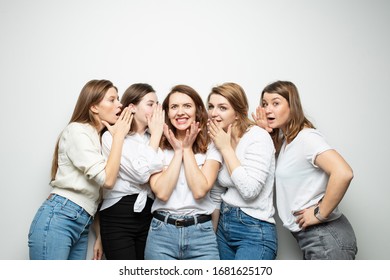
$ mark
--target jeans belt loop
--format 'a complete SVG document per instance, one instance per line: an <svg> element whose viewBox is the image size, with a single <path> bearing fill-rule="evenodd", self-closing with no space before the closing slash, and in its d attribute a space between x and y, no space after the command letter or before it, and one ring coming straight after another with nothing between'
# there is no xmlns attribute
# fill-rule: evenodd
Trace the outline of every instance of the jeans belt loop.
<svg viewBox="0 0 390 280"><path fill-rule="evenodd" d="M169 215L170 214L166 214L164 218L164 223L167 224L168 223Z"/></svg>
<svg viewBox="0 0 390 280"><path fill-rule="evenodd" d="M194 221L194 225L197 225L198 223L196 215L193 216Z"/></svg>

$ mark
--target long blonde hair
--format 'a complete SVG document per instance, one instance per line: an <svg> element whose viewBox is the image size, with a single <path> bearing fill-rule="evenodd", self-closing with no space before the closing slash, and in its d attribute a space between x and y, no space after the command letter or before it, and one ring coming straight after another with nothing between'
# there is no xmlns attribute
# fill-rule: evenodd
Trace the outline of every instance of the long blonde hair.
<svg viewBox="0 0 390 280"><path fill-rule="evenodd" d="M98 125L91 110L90 111L91 106L99 104L103 99L105 95L110 88L115 88L116 92L118 90L111 81L105 80L91 80L85 84L80 93L71 117L69 123L76 122L83 123L87 123L93 126L97 127ZM51 180L54 180L57 172L58 166L58 154L59 142L61 135L58 138L53 155L52 165L51 170Z"/></svg>

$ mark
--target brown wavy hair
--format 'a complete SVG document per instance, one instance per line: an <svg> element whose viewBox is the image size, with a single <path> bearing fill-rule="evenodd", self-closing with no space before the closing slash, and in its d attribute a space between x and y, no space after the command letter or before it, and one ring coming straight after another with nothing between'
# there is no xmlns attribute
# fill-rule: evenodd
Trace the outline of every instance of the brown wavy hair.
<svg viewBox="0 0 390 280"><path fill-rule="evenodd" d="M91 80L85 84L80 93L71 117L69 123L69 124L73 122L86 123L96 127L99 125L95 119L93 114L90 108L95 105L99 104L103 99L107 91L111 88L113 88L118 91L111 81L107 80ZM58 138L53 155L52 165L51 170L51 180L54 180L57 172L58 166L58 152L60 135Z"/></svg>
<svg viewBox="0 0 390 280"><path fill-rule="evenodd" d="M261 93L260 105L263 101L263 97L265 93L279 94L286 99L289 105L290 111L290 116L286 128L284 136L279 128L273 129L273 132L271 134L277 153L279 153L283 140L284 139L289 143L294 140L298 133L305 127L311 128L315 128L313 124L305 117L299 95L297 87L293 83L289 81L276 81L266 86Z"/></svg>
<svg viewBox="0 0 390 280"><path fill-rule="evenodd" d="M238 119L235 123L235 125L238 131L238 137L242 138L242 136L247 130L251 126L256 125L253 121L249 119L248 115L249 107L248 99L244 90L241 86L235 83L229 82L212 88L211 92L208 96L207 101L208 103L212 94L217 94L222 96L227 99L237 115Z"/></svg>
<svg viewBox="0 0 390 280"><path fill-rule="evenodd" d="M163 110L165 110L165 121L169 128L176 136L176 129L171 123L168 117L169 106L169 102L170 96L174 93L178 92L184 94L188 96L192 99L194 103L196 108L196 112L195 121L200 123L199 124L200 131L194 143L192 148L194 153L206 153L209 142L210 144L210 139L207 130L207 126L208 116L207 111L201 97L192 87L185 85L175 85L171 90L163 101L162 106ZM173 149L167 138L163 134L160 147L163 149Z"/></svg>

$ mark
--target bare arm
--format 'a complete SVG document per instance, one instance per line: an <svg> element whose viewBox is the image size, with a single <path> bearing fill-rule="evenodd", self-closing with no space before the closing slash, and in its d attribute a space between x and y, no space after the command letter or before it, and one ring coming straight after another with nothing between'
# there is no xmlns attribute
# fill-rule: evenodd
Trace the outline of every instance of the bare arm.
<svg viewBox="0 0 390 280"><path fill-rule="evenodd" d="M341 155L334 150L328 150L321 154L316 157L315 164L325 171L329 176L329 180L327 185L325 194L322 200L320 207L320 212L322 217L327 218L330 214L337 206L341 201L345 194L348 188L353 177L353 171L346 161L345 161Z"/></svg>
<svg viewBox="0 0 390 280"><path fill-rule="evenodd" d="M94 232L95 230L96 239L94 243L93 252L93 259L96 260L101 260L103 255L103 249L100 231L100 216L98 211L94 219L93 224Z"/></svg>
<svg viewBox="0 0 390 280"><path fill-rule="evenodd" d="M157 150L159 146L163 131L163 126L165 122L165 115L161 105L159 104L155 104L153 109L153 113L151 117L149 118L148 119L148 126L151 136L149 144L154 150Z"/></svg>
<svg viewBox="0 0 390 280"><path fill-rule="evenodd" d="M329 175L329 178L325 194L319 206L321 215L323 218L327 218L338 205L344 196L353 178L353 172L351 168L341 155L334 150L328 150L316 156L315 164ZM297 223L303 228L320 223L320 222L314 215L314 207L313 207L303 210L296 214L297 216Z"/></svg>
<svg viewBox="0 0 390 280"><path fill-rule="evenodd" d="M151 190L155 193L156 197L163 201L167 201L170 197L173 191L176 186L179 175L183 157L182 145L181 142L176 139L172 131L168 129L167 125L164 125L164 133L174 149L174 155L167 169L166 169L159 173L153 174L150 179Z"/></svg>
<svg viewBox="0 0 390 280"><path fill-rule="evenodd" d="M153 174L150 178L150 185L152 190L156 197L163 201L167 201L170 197L173 191L176 186L180 171L182 160L182 155L181 151L175 151L174 156L167 169L159 173Z"/></svg>
<svg viewBox="0 0 390 280"><path fill-rule="evenodd" d="M220 215L220 209L215 209L211 215L213 228L215 233L216 231L217 233L219 219Z"/></svg>
<svg viewBox="0 0 390 280"><path fill-rule="evenodd" d="M192 148L194 142L199 132L199 123L194 122L191 126L190 130L187 133L185 138L183 142L183 155L184 169L187 183L195 199L201 199L209 192L213 185L216 179L220 165L219 161L211 160L206 160L201 169L197 163Z"/></svg>
<svg viewBox="0 0 390 280"><path fill-rule="evenodd" d="M195 199L201 199L206 196L206 195L211 189L217 177L220 166L219 162L215 160L207 160L204 164L201 169L199 167L196 162L193 152L192 155L188 155L184 160L184 166L186 178L189 188L190 188Z"/></svg>

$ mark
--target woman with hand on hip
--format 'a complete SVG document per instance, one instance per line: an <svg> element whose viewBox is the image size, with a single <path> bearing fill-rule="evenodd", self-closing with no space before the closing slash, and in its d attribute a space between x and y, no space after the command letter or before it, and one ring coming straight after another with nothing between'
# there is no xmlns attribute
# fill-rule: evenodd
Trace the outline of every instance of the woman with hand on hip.
<svg viewBox="0 0 390 280"><path fill-rule="evenodd" d="M129 132L124 141L118 178L113 189L104 191L102 205L100 209L100 228L103 246L106 258L110 260L117 259L144 259L144 252L147 235L152 217L151 208L154 198L149 183L149 178L153 174L161 171L163 167L162 160L162 153L158 146L163 132L164 116L161 105L158 105L157 96L153 88L147 84L138 83L130 86L123 94L121 102L124 106L129 108L134 118ZM106 132L102 138L103 155L109 156L113 139L110 133Z"/></svg>
<svg viewBox="0 0 390 280"><path fill-rule="evenodd" d="M185 260L194 259L212 260L219 259L216 239L211 220L211 215L216 207L210 196L210 191L215 181L221 162L221 156L210 141L207 132L207 112L200 96L193 88L185 85L178 85L172 88L162 104L165 111L166 123L161 147L164 154L164 171L151 175L150 184L156 198L152 207L153 216L147 240L145 251L145 259L163 260L181 259Z"/></svg>
<svg viewBox="0 0 390 280"><path fill-rule="evenodd" d="M278 213L285 227L291 231L302 251L304 259L354 259L357 252L356 238L352 226L339 209L338 206L344 196L353 177L353 172L351 168L341 155L328 144L323 136L304 115L297 88L291 81L277 81L266 86L262 91L260 105L253 116L259 126L266 128L271 134L277 151L276 178L276 192Z"/></svg>
<svg viewBox="0 0 390 280"><path fill-rule="evenodd" d="M38 210L32 222L28 236L29 255L30 259L51 260L81 260L86 258L88 243L88 233L99 204L101 187L109 189L114 186L118 173L123 142L130 128L132 117L128 109L124 109L120 115L122 105L118 100L117 88L109 81L105 80L91 80L82 89L68 126L62 132L56 145L52 165L52 179L50 184L54 189ZM107 160L101 153L100 136L105 126L113 138L113 145ZM101 249L95 251L94 259L100 259L102 254ZM99 231L96 238L100 238Z"/></svg>
<svg viewBox="0 0 390 280"><path fill-rule="evenodd" d="M217 235L219 250L221 259L275 259L277 252L277 233L274 219L273 192L275 161L275 150L269 133L256 125L248 117L249 106L245 92L237 83L225 83L212 89L207 99L209 119L209 133L216 146L223 156L223 165L218 175L218 184L228 190L221 196L222 200Z"/></svg>

